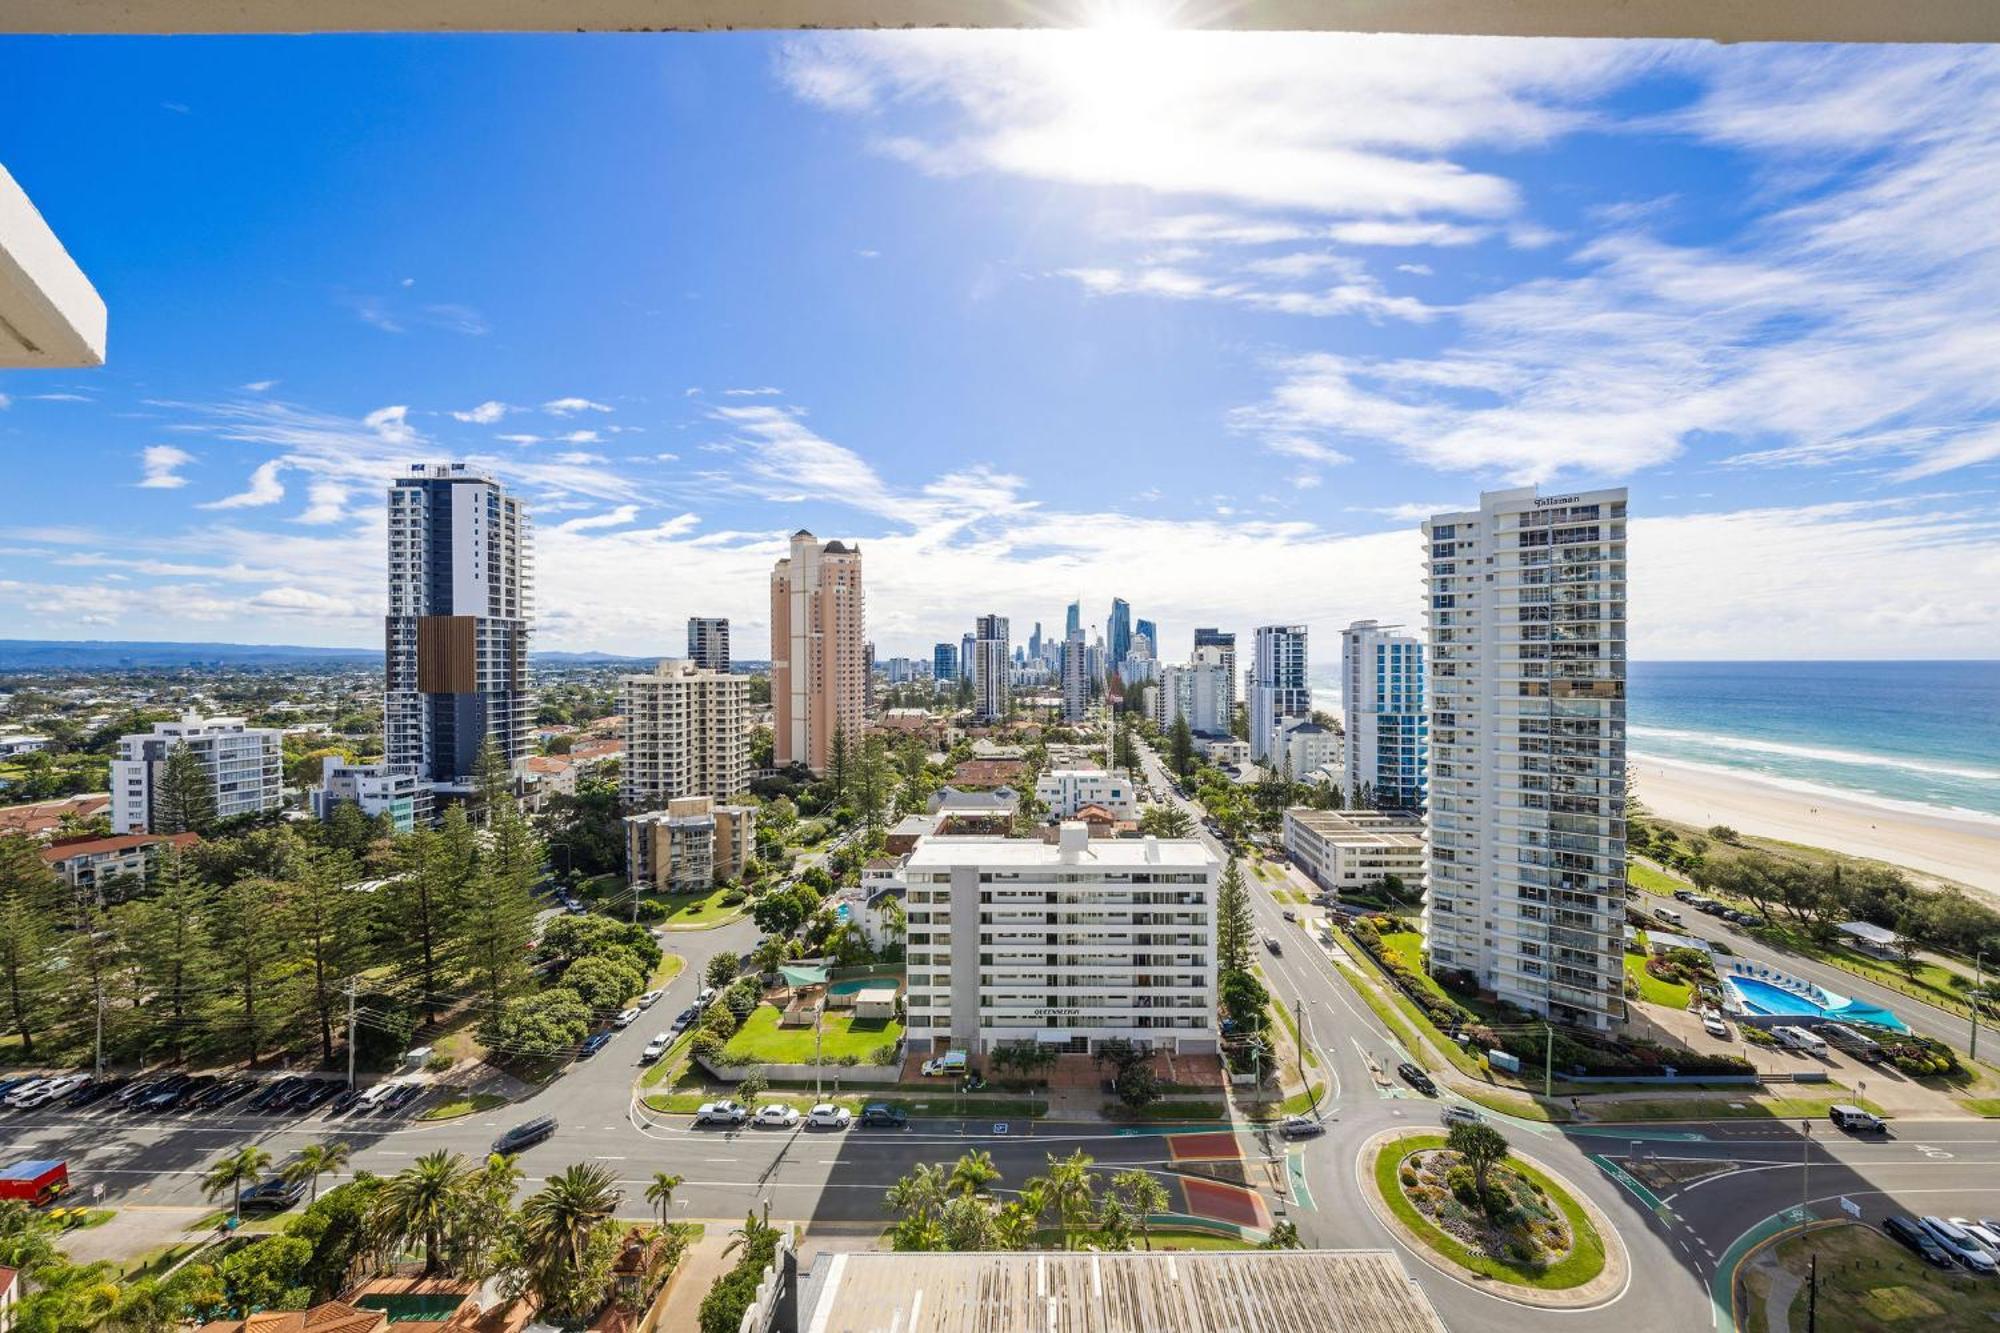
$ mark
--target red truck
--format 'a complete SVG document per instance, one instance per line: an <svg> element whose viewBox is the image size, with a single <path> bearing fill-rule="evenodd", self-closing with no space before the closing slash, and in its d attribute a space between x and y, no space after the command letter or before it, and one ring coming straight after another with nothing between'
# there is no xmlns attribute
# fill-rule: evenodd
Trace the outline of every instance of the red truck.
<svg viewBox="0 0 2000 1333"><path fill-rule="evenodd" d="M47 1206L66 1192L70 1184L66 1161L55 1159L36 1159L15 1163L0 1170L0 1199L22 1201L36 1207Z"/></svg>

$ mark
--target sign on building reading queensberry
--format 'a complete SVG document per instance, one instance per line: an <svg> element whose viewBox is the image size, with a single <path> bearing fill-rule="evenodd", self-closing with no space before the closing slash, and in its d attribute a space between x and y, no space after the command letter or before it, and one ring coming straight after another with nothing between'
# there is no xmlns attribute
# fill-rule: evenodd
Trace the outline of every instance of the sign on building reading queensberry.
<svg viewBox="0 0 2000 1333"><path fill-rule="evenodd" d="M1064 1008L1053 1008L1045 1007L1034 1010L1035 1016L1043 1018L1068 1017L1075 1017L1080 1014L1080 1010L1074 1007Z"/></svg>
<svg viewBox="0 0 2000 1333"><path fill-rule="evenodd" d="M1533 501L1534 507L1544 507L1574 503L1580 499L1580 495L1563 495L1565 496L1539 497Z"/></svg>

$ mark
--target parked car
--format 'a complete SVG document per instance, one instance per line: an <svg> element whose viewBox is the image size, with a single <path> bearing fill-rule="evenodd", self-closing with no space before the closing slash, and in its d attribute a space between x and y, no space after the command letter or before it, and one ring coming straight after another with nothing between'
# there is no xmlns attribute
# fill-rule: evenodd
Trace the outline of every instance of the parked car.
<svg viewBox="0 0 2000 1333"><path fill-rule="evenodd" d="M665 991L661 989L655 989L644 992L637 1001L637 1006L641 1009L649 1009L663 997Z"/></svg>
<svg viewBox="0 0 2000 1333"><path fill-rule="evenodd" d="M671 1027L676 1031L682 1030L695 1021L701 1011L695 1006L690 1006L675 1016Z"/></svg>
<svg viewBox="0 0 2000 1333"><path fill-rule="evenodd" d="M1994 1275L2000 1268L1994 1257L1964 1229L1941 1217L1926 1214L1920 1220L1921 1224L1950 1256L1969 1270L1985 1275Z"/></svg>
<svg viewBox="0 0 2000 1333"><path fill-rule="evenodd" d="M1719 1017L1712 1014L1705 1014L1702 1019L1702 1023L1704 1030L1708 1035L1725 1040L1730 1037L1730 1031L1725 1022Z"/></svg>
<svg viewBox="0 0 2000 1333"><path fill-rule="evenodd" d="M492 1152L504 1155L517 1153L551 1138L558 1128L558 1119L553 1116L545 1116L518 1125L499 1136L492 1145Z"/></svg>
<svg viewBox="0 0 2000 1333"><path fill-rule="evenodd" d="M621 1011L614 1019L615 1027L622 1029L630 1026L640 1015L642 1010L638 1005Z"/></svg>
<svg viewBox="0 0 2000 1333"><path fill-rule="evenodd" d="M307 1181L287 1182L280 1178L270 1178L243 1191L240 1203L243 1212L273 1212L282 1211L296 1205L307 1193L308 1185Z"/></svg>
<svg viewBox="0 0 2000 1333"><path fill-rule="evenodd" d="M1483 1117L1480 1112L1469 1106L1453 1104L1442 1107L1440 1116L1441 1122L1447 1127L1460 1123L1473 1124L1483 1123Z"/></svg>
<svg viewBox="0 0 2000 1333"><path fill-rule="evenodd" d="M734 1126L744 1124L749 1118L749 1109L731 1099L701 1104L694 1117L694 1124L718 1124Z"/></svg>
<svg viewBox="0 0 2000 1333"><path fill-rule="evenodd" d="M354 1107L362 1095L359 1089L349 1088L342 1091L334 1098L327 1110L328 1116L335 1116L343 1114Z"/></svg>
<svg viewBox="0 0 2000 1333"><path fill-rule="evenodd" d="M1990 1253L2000 1259L2000 1230L1989 1223L1978 1220L1955 1216L1947 1219L1954 1225L1964 1230L1978 1243Z"/></svg>
<svg viewBox="0 0 2000 1333"><path fill-rule="evenodd" d="M651 1040L643 1050L640 1058L641 1062L650 1064L661 1058L673 1040L673 1034L662 1032Z"/></svg>
<svg viewBox="0 0 2000 1333"><path fill-rule="evenodd" d="M1676 900L1685 903L1691 902L1695 896L1694 891L1684 888L1672 890L1672 897Z"/></svg>
<svg viewBox="0 0 2000 1333"><path fill-rule="evenodd" d="M907 1112L897 1107L884 1103L869 1103L863 1107L858 1120L859 1125L871 1127L901 1128L907 1125L909 1118Z"/></svg>
<svg viewBox="0 0 2000 1333"><path fill-rule="evenodd" d="M379 1113L385 1115L393 1114L403 1109L424 1095L429 1089L427 1085L411 1082L407 1082L398 1085L383 1101L379 1109Z"/></svg>
<svg viewBox="0 0 2000 1333"><path fill-rule="evenodd" d="M31 1076L16 1076L0 1080L0 1099L3 1099L26 1084L36 1080Z"/></svg>
<svg viewBox="0 0 2000 1333"><path fill-rule="evenodd" d="M717 994L714 987L704 987L698 994L695 1007L698 1009L703 1008L713 1002Z"/></svg>
<svg viewBox="0 0 2000 1333"><path fill-rule="evenodd" d="M1396 1072L1410 1087L1427 1097L1435 1097L1439 1094L1436 1085L1422 1069L1413 1063L1406 1062L1399 1065Z"/></svg>
<svg viewBox="0 0 2000 1333"><path fill-rule="evenodd" d="M582 1045L579 1051L578 1058L589 1058L598 1053L612 1039L613 1033L607 1031L593 1034Z"/></svg>
<svg viewBox="0 0 2000 1333"><path fill-rule="evenodd" d="M812 1107L806 1116L806 1125L811 1128L846 1129L853 1121L852 1113L845 1108L830 1104L820 1104Z"/></svg>
<svg viewBox="0 0 2000 1333"><path fill-rule="evenodd" d="M27 1099L34 1097L41 1089L54 1081L48 1077L33 1077L15 1084L6 1094L4 1100L0 1104L9 1107L18 1107L28 1104Z"/></svg>
<svg viewBox="0 0 2000 1333"><path fill-rule="evenodd" d="M1884 1232L1909 1248L1934 1267L1949 1268L1953 1266L1951 1257L1922 1226L1913 1219L1905 1216L1891 1216L1883 1221Z"/></svg>
<svg viewBox="0 0 2000 1333"><path fill-rule="evenodd" d="M755 1114L752 1123L759 1127L789 1128L798 1124L800 1119L800 1113L794 1108L780 1103L770 1103L759 1108Z"/></svg>
<svg viewBox="0 0 2000 1333"><path fill-rule="evenodd" d="M88 1083L72 1092L65 1100L66 1107L76 1109L90 1106L114 1096L129 1084L130 1079L114 1078L107 1080L98 1080Z"/></svg>
<svg viewBox="0 0 2000 1333"><path fill-rule="evenodd" d="M1324 1124L1314 1116L1296 1115L1287 1118L1280 1123L1279 1132L1282 1137L1290 1139L1314 1137L1326 1132Z"/></svg>
<svg viewBox="0 0 2000 1333"><path fill-rule="evenodd" d="M1739 915L1737 924L1745 928L1760 928L1767 924L1766 920L1762 915L1752 912L1746 912Z"/></svg>
<svg viewBox="0 0 2000 1333"><path fill-rule="evenodd" d="M179 1108L184 1098L188 1096L191 1089L197 1092L213 1080L205 1081L197 1086L195 1080L186 1076L164 1081L134 1103L134 1108L142 1112L155 1114L169 1112Z"/></svg>

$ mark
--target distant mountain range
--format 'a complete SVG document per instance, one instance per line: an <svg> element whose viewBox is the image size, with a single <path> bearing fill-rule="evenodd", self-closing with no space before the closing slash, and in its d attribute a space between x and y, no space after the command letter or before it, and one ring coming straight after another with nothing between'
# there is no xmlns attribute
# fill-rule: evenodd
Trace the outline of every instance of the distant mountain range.
<svg viewBox="0 0 2000 1333"><path fill-rule="evenodd" d="M317 665L351 666L381 663L382 649L192 642L0 640L0 672L51 670L137 670L211 666L254 667ZM531 659L544 664L651 663L659 655L636 657L597 652L535 651Z"/></svg>

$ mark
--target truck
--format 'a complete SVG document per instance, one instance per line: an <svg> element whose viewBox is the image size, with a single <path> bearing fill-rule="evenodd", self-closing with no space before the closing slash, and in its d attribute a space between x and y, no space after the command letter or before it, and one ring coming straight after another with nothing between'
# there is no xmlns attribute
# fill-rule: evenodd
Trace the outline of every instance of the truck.
<svg viewBox="0 0 2000 1333"><path fill-rule="evenodd" d="M17 1200L38 1208L50 1204L67 1191L69 1180L66 1160L56 1159L28 1159L0 1169L0 1200Z"/></svg>

